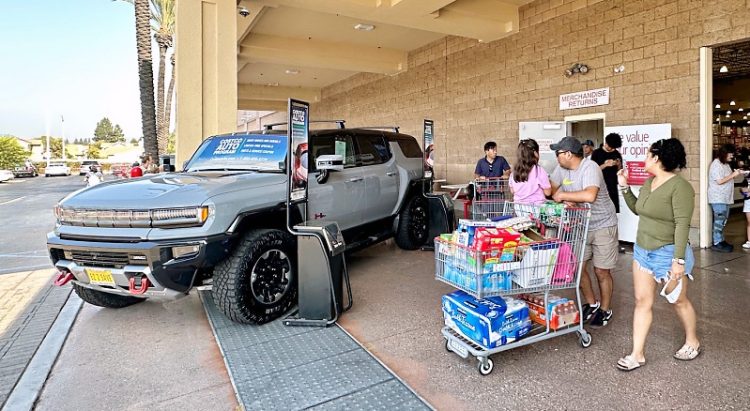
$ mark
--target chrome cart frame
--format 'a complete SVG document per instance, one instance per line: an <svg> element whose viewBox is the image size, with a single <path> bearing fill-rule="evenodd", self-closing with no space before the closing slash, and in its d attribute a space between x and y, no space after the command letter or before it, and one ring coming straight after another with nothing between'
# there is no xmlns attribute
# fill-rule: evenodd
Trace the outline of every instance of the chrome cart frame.
<svg viewBox="0 0 750 411"><path fill-rule="evenodd" d="M496 225L501 228L506 220L510 226L520 218L531 220L543 237L535 238L533 242L521 243L512 248L482 250L438 238L435 239L436 279L463 291L478 299L495 296L509 296L522 294L539 293L535 298L542 299L546 315L543 325L538 323L524 338L490 349L481 346L447 325L442 329L446 349L464 358L474 357L479 361L478 368L482 375L490 375L495 365L489 357L494 354L571 333L577 333L580 345L585 348L590 346L593 338L583 327L581 296L579 288L586 240L591 212L589 206L570 207L543 205L527 205L504 202L502 212L493 215L489 209L487 218L497 219ZM551 309L549 305L551 291L575 289L578 323L553 327ZM512 275L512 282L488 278L485 264L500 268L506 275Z"/></svg>

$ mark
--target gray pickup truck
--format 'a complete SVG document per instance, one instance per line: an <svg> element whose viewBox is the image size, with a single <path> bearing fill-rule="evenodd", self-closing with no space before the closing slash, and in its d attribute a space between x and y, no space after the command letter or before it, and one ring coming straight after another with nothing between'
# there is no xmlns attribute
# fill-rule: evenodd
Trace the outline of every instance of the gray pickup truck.
<svg viewBox="0 0 750 411"><path fill-rule="evenodd" d="M103 307L120 308L151 298L173 299L186 295L194 287L210 283L217 306L232 320L243 323L265 323L280 316L297 302L297 258L295 238L286 229L287 180L310 173L307 205L295 205L289 211L294 224L307 220L335 220L342 229L349 250L358 249L392 237L400 248L415 249L426 243L428 235L427 203L423 195L422 152L415 138L401 133L369 129L342 128L310 131L309 147L300 147L289 162L286 158L287 139L285 131L265 130L260 132L219 135L204 140L181 172L150 175L137 179L112 181L74 192L59 202L55 209L58 225L47 237L48 250L53 263L58 270L57 285L71 282L76 293L86 302ZM315 161L320 155L340 159L345 164L336 171L316 170ZM244 150L243 147L260 147L264 150Z"/></svg>

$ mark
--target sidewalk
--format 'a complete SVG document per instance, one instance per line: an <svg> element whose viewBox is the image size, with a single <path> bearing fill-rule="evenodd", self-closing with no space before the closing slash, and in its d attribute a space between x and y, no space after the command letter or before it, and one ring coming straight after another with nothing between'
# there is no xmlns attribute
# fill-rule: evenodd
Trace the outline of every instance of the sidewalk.
<svg viewBox="0 0 750 411"><path fill-rule="evenodd" d="M70 292L70 287L62 288L53 286L51 278L54 270L48 269L0 275L0 408L4 403L10 394L65 303Z"/></svg>

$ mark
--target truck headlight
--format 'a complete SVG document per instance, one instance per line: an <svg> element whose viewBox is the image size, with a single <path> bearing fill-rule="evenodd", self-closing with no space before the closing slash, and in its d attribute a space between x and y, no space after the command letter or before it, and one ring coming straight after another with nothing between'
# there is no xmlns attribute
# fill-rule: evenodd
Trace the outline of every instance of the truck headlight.
<svg viewBox="0 0 750 411"><path fill-rule="evenodd" d="M199 207L160 209L151 210L151 221L153 227L178 226L200 226L206 221L210 214L210 210L208 206L202 206Z"/></svg>

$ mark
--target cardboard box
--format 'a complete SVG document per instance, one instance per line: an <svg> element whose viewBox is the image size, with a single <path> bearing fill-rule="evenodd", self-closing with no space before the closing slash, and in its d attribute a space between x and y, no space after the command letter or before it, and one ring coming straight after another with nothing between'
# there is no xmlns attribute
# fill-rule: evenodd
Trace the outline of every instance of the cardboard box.
<svg viewBox="0 0 750 411"><path fill-rule="evenodd" d="M442 297L442 306L445 324L461 335L487 349L495 348L517 340L528 334L531 328L531 322L529 318L529 311L526 303L520 300L510 298L492 297L485 299L476 299L462 291L455 291Z"/></svg>
<svg viewBox="0 0 750 411"><path fill-rule="evenodd" d="M550 294L548 298L548 303L546 309L544 306L544 294L522 294L518 296L527 303L531 320L536 323L542 325L546 325L547 312L551 312L550 324L550 328L554 330L579 323L580 318L580 314L574 301Z"/></svg>

